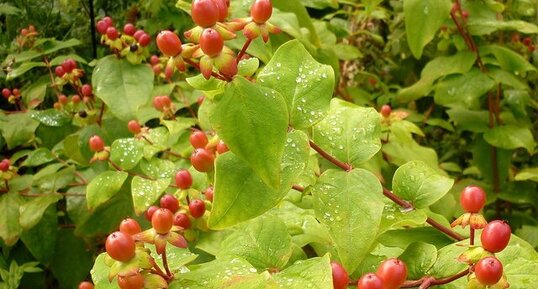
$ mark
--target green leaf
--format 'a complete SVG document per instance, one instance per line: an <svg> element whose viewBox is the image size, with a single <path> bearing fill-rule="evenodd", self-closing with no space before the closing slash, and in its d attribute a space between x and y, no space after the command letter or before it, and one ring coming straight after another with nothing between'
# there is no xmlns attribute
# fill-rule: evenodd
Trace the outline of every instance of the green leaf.
<svg viewBox="0 0 538 289"><path fill-rule="evenodd" d="M453 180L440 174L422 161L413 161L401 166L395 172L392 183L392 188L394 193L401 198L409 202L417 208L426 208L444 196L450 189L454 182Z"/></svg>
<svg viewBox="0 0 538 289"><path fill-rule="evenodd" d="M429 93L435 80L443 76L459 73L464 73L470 70L475 63L476 55L469 51L463 51L451 56L446 56L438 57L428 62L421 73L421 77L419 81L409 87L401 89L398 94L397 99L400 102L407 102L418 99Z"/></svg>
<svg viewBox="0 0 538 289"><path fill-rule="evenodd" d="M93 267L90 272L91 272L92 280L96 289L118 289L119 287L118 282L109 282L108 278L110 267L106 265L105 261L106 257L106 253L100 253L95 260Z"/></svg>
<svg viewBox="0 0 538 289"><path fill-rule="evenodd" d="M538 182L538 167L533 167L535 168L527 168L520 171L514 177L516 181L522 181L531 180L535 182Z"/></svg>
<svg viewBox="0 0 538 289"><path fill-rule="evenodd" d="M507 125L503 126L498 126L486 131L484 135L484 139L490 144L496 147L507 149L525 148L530 154L533 154L536 144L534 138L530 129L523 127L511 125Z"/></svg>
<svg viewBox="0 0 538 289"><path fill-rule="evenodd" d="M116 194L121 188L124 182L128 178L128 173L124 172L114 171L105 171L100 174L91 180L87 187L87 206L89 210L93 210L102 204L106 202Z"/></svg>
<svg viewBox="0 0 538 289"><path fill-rule="evenodd" d="M258 83L277 91L285 98L288 109L288 116L290 125L295 128L300 129L307 128L318 122L324 118L329 108L329 104L335 84L334 74L333 70L330 66L321 64L313 58L299 41L295 40L286 43L279 48L271 60L262 70L258 75Z"/></svg>
<svg viewBox="0 0 538 289"><path fill-rule="evenodd" d="M340 260L348 272L354 272L368 252L375 239L381 220L384 205L381 185L376 177L371 173L363 169L355 169L350 172L346 172L339 170L328 170L323 173L311 190L314 200L314 208L317 219L329 228L329 232L334 242Z"/></svg>
<svg viewBox="0 0 538 289"><path fill-rule="evenodd" d="M134 208L137 215L139 215L146 211L151 205L157 201L162 194L168 187L171 180L167 179L149 180L136 176L132 178L131 188Z"/></svg>
<svg viewBox="0 0 538 289"><path fill-rule="evenodd" d="M19 208L20 214L20 225L26 230L31 228L37 224L41 219L45 211L50 205L55 204L61 199L62 199L62 195L57 193L51 193L53 194L48 194L34 198L30 201L24 204Z"/></svg>
<svg viewBox="0 0 538 289"><path fill-rule="evenodd" d="M399 257L407 266L408 272L407 280L417 280L421 278L426 275L430 268L434 265L437 258L437 248L433 245L427 243L421 242L416 242L409 245L406 249Z"/></svg>
<svg viewBox="0 0 538 289"><path fill-rule="evenodd" d="M171 270L176 272L181 270L183 266L195 260L198 255L192 253L186 248L180 248L173 246L167 246L166 249L167 261L169 266ZM155 260L157 264L162 264L162 255L158 255L156 252L155 246L150 246L151 255Z"/></svg>
<svg viewBox="0 0 538 289"><path fill-rule="evenodd" d="M37 127L38 127L39 123L31 118L29 113L15 113L0 117L0 129L1 133L7 144L8 149L12 149L17 146L25 144L29 142L34 138L34 134Z"/></svg>
<svg viewBox="0 0 538 289"><path fill-rule="evenodd" d="M140 168L144 174L150 177L155 178L160 178L164 179L166 178L170 178L175 175L176 171L177 171L176 167L174 163L168 160L164 160L159 158L153 158L148 161L144 159L139 163Z"/></svg>
<svg viewBox="0 0 538 289"><path fill-rule="evenodd" d="M414 210L410 211L402 210L402 208L396 204L385 204L383 213L383 217L379 228L378 235L380 235L389 230L404 227L413 227L424 224L428 216L426 214L423 210Z"/></svg>
<svg viewBox="0 0 538 289"><path fill-rule="evenodd" d="M21 239L26 247L38 261L44 264L48 264L53 257L56 243L56 237L58 229L58 218L57 211L55 206L48 206L43 215L39 223L29 230L25 231L21 234ZM46 235L46 238L42 237Z"/></svg>
<svg viewBox="0 0 538 289"><path fill-rule="evenodd" d="M302 289L306 288L319 289L333 289L332 278L332 271L329 256L325 255L324 257L317 257L297 262L274 276L275 281L280 285L280 288L293 289Z"/></svg>
<svg viewBox="0 0 538 289"><path fill-rule="evenodd" d="M280 190L274 189L265 184L246 163L230 152L220 155L216 161L214 195L213 207L208 222L209 227L213 229L219 229L231 226L258 216L274 207L285 195L306 167L310 150L307 135L300 131L293 131L288 134L281 166ZM254 197L257 202L252 202Z"/></svg>
<svg viewBox="0 0 538 289"><path fill-rule="evenodd" d="M7 80L11 80L16 78L24 74L30 70L36 67L46 67L47 65L43 62L23 62L23 63L14 69L10 71L7 75Z"/></svg>
<svg viewBox="0 0 538 289"><path fill-rule="evenodd" d="M54 109L46 109L48 110L34 111L31 113L31 117L36 120L45 125L53 127L61 127L70 124L72 119L71 115L65 111L61 111Z"/></svg>
<svg viewBox="0 0 538 289"><path fill-rule="evenodd" d="M118 139L113 142L111 148L110 156L110 160L120 167L125 170L129 170L135 167L142 158L144 145L142 141L131 138L125 139Z"/></svg>
<svg viewBox="0 0 538 289"><path fill-rule="evenodd" d="M496 58L500 67L505 70L517 74L529 71L535 71L536 69L533 65L528 62L524 57L512 50L507 48L495 45L492 45L483 47L480 51L482 55L486 55L491 54Z"/></svg>
<svg viewBox="0 0 538 289"><path fill-rule="evenodd" d="M38 148L30 153L27 158L21 165L22 166L27 166L32 167L39 166L52 161L56 159L55 158L53 154L46 148Z"/></svg>
<svg viewBox="0 0 538 289"><path fill-rule="evenodd" d="M463 108L458 107L451 109L447 110L450 120L455 123L457 128L464 131L479 132L486 132L489 128L489 112L484 110L480 111L474 111Z"/></svg>
<svg viewBox="0 0 538 289"><path fill-rule="evenodd" d="M380 135L381 133L379 112L372 108L363 108L336 98L331 101L330 113L326 118L313 127L312 135L314 142L331 155L342 161L349 163L353 165L358 165L368 160L380 150L381 146Z"/></svg>
<svg viewBox="0 0 538 289"><path fill-rule="evenodd" d="M272 188L279 188L280 166L286 140L286 133L288 126L285 103L281 95L276 91L256 85L241 77L236 77L229 85L220 100L216 102L214 113L211 118L212 125L233 153L245 160L261 179Z"/></svg>
<svg viewBox="0 0 538 289"><path fill-rule="evenodd" d="M77 288L78 284L87 277L93 263L93 258L92 253L88 249L85 241L76 237L73 229L63 229L58 231L56 246L54 250L55 254L50 266L52 272L56 280L58 280L60 288Z"/></svg>
<svg viewBox="0 0 538 289"><path fill-rule="evenodd" d="M480 97L486 94L496 83L488 76L477 69L473 69L467 73L453 77L449 77L436 85L435 95L434 99L436 104L452 107L461 107L471 109L480 109Z"/></svg>
<svg viewBox="0 0 538 289"><path fill-rule="evenodd" d="M23 202L18 194L10 192L0 195L0 211L4 217L3 216L4 221L0 222L0 237L7 246L12 246L18 241L19 235L22 231L22 227L20 226L19 219L20 214L19 209Z"/></svg>
<svg viewBox="0 0 538 289"><path fill-rule="evenodd" d="M281 11L286 12L290 12L294 14L297 18L301 27L308 29L309 33L310 42L319 47L321 46L321 42L317 34L311 19L306 9L303 5L300 0L274 0L273 3L274 7Z"/></svg>
<svg viewBox="0 0 538 289"><path fill-rule="evenodd" d="M251 59L241 60L238 64L238 74L245 77L249 77L253 75L258 69L260 64L258 58L249 58Z"/></svg>
<svg viewBox="0 0 538 289"><path fill-rule="evenodd" d="M218 256L240 257L244 259L257 269L262 271L266 269L283 269L292 253L291 238L284 223L277 217L260 217L251 221L245 226L238 229L222 241Z"/></svg>
<svg viewBox="0 0 538 289"><path fill-rule="evenodd" d="M449 16L452 4L450 0L431 0L427 1L419 0L405 0L403 3L407 41L412 54L418 59L422 56L423 49L434 37L441 26Z"/></svg>
<svg viewBox="0 0 538 289"><path fill-rule="evenodd" d="M125 60L119 59L112 54L99 60L92 76L92 83L95 95L106 103L112 113L119 119L123 121L128 121L136 118L138 109L149 101L153 87L153 82L154 74L150 67L144 64L132 64Z"/></svg>

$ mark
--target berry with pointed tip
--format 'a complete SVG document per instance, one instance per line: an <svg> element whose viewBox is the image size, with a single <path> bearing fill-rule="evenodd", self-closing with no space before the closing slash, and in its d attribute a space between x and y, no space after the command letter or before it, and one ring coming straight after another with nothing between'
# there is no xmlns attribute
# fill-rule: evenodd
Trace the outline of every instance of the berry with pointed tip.
<svg viewBox="0 0 538 289"><path fill-rule="evenodd" d="M385 104L385 105L382 106L380 112L382 116L386 118L389 117L392 111L391 107L390 106Z"/></svg>
<svg viewBox="0 0 538 289"><path fill-rule="evenodd" d="M3 94L4 98L9 98L10 95L11 97L11 90L7 88L4 88L2 91L2 96Z"/></svg>
<svg viewBox="0 0 538 289"><path fill-rule="evenodd" d="M11 164L9 159L6 158L1 161L0 162L0 171L5 172L9 170L10 164Z"/></svg>
<svg viewBox="0 0 538 289"><path fill-rule="evenodd" d="M103 150L104 148L104 142L100 136L96 135L93 136L89 138L89 147L91 151L95 152L99 152Z"/></svg>
<svg viewBox="0 0 538 289"><path fill-rule="evenodd" d="M511 229L509 225L505 222L500 220L496 220L487 224L483 230L481 235L481 239L482 247L488 251L492 253L496 253L500 252L506 248L509 242L511 235Z"/></svg>
<svg viewBox="0 0 538 289"><path fill-rule="evenodd" d="M15 88L12 90L12 94L16 97L20 97L21 94L19 89Z"/></svg>
<svg viewBox="0 0 538 289"><path fill-rule="evenodd" d="M177 212L178 211L180 206L179 203L178 199L174 196L169 194L165 194L160 200L160 204L161 208L165 208L169 210L173 213Z"/></svg>
<svg viewBox="0 0 538 289"><path fill-rule="evenodd" d="M196 199L194 200L192 200L189 204L189 211L192 217L193 216L195 218L199 218L203 216L205 212L205 204L202 200Z"/></svg>
<svg viewBox="0 0 538 289"><path fill-rule="evenodd" d="M124 25L123 30L124 34L131 36L133 36L136 31L136 27L132 24L130 23L128 23Z"/></svg>
<svg viewBox="0 0 538 289"><path fill-rule="evenodd" d="M185 229L189 229L191 227L191 223L190 219L187 214L183 213L176 213L174 217L174 224L175 226L179 226Z"/></svg>
<svg viewBox="0 0 538 289"><path fill-rule="evenodd" d="M499 282L503 275L503 267L501 262L497 258L490 256L491 257L486 257L477 262L474 268L476 276L479 282L484 285L493 285Z"/></svg>
<svg viewBox="0 0 538 289"><path fill-rule="evenodd" d="M378 268L376 274L383 282L385 289L398 289L405 281L407 277L407 268L404 262L400 260L395 258L391 258L384 261Z"/></svg>
<svg viewBox="0 0 538 289"><path fill-rule="evenodd" d="M150 206L147 210L145 214L145 218L150 222L151 222L153 214L155 214L153 213L159 209L159 207L155 206Z"/></svg>
<svg viewBox="0 0 538 289"><path fill-rule="evenodd" d="M193 181L191 173L187 170L185 169L181 169L176 173L175 178L175 182L177 186L181 189L185 190L191 187Z"/></svg>
<svg viewBox="0 0 538 289"><path fill-rule="evenodd" d="M348 287L349 279L348 273L346 271L342 266L342 265L336 262L331 262L332 273L333 287L335 289L345 289Z"/></svg>
<svg viewBox="0 0 538 289"><path fill-rule="evenodd" d="M111 17L107 16L106 16L101 20L103 21L109 26L113 25L113 21Z"/></svg>
<svg viewBox="0 0 538 289"><path fill-rule="evenodd" d="M211 152L206 149L202 148L197 148L199 149L195 149L190 158L192 166L197 170L201 172L208 172L212 170L214 166L214 156Z"/></svg>
<svg viewBox="0 0 538 289"><path fill-rule="evenodd" d="M59 77L61 78L62 77L65 75L65 71L63 67L62 66L59 66L55 67L55 74Z"/></svg>
<svg viewBox="0 0 538 289"><path fill-rule="evenodd" d="M220 154L222 154L228 151L229 151L229 149L226 144L225 144L223 140L219 140L218 144L217 145L217 152Z"/></svg>
<svg viewBox="0 0 538 289"><path fill-rule="evenodd" d="M193 0L191 8L191 16L193 20L197 25L205 28L214 26L218 20L220 15L219 13L219 9L213 0Z"/></svg>
<svg viewBox="0 0 538 289"><path fill-rule="evenodd" d="M139 46L145 47L149 45L151 41L151 37L146 32L139 37L138 42L141 45Z"/></svg>
<svg viewBox="0 0 538 289"><path fill-rule="evenodd" d="M105 245L106 251L109 256L117 261L126 262L130 260L134 257L135 253L135 249L136 247L134 239L129 235L119 231L116 231L108 236L106 240Z"/></svg>
<svg viewBox="0 0 538 289"><path fill-rule="evenodd" d="M196 130L197 131L193 131L190 135L189 140L191 144L194 148L205 148L208 143L208 139L206 134L202 131Z"/></svg>
<svg viewBox="0 0 538 289"><path fill-rule="evenodd" d="M259 24L263 24L269 20L272 14L272 5L271 0L256 0L253 4L250 11L253 21Z"/></svg>
<svg viewBox="0 0 538 289"><path fill-rule="evenodd" d="M102 20L101 20L97 22L96 27L97 30L99 34L103 35L106 34L107 29L109 26L110 25L106 22Z"/></svg>
<svg viewBox="0 0 538 289"><path fill-rule="evenodd" d="M220 54L224 46L224 41L221 35L216 30L211 28L206 28L202 33L200 40L200 47L205 54L211 57L214 57Z"/></svg>
<svg viewBox="0 0 538 289"><path fill-rule="evenodd" d="M78 289L94 289L94 285L90 282L86 281L82 281L84 282L79 283Z"/></svg>
<svg viewBox="0 0 538 289"><path fill-rule="evenodd" d="M58 102L63 105L66 105L69 101L69 99L63 94L62 94L58 96Z"/></svg>
<svg viewBox="0 0 538 289"><path fill-rule="evenodd" d="M164 111L164 109L170 107L171 105L171 101L169 97L167 96L155 96L153 100L153 105L156 109L160 111Z"/></svg>
<svg viewBox="0 0 538 289"><path fill-rule="evenodd" d="M78 104L81 100L80 96L78 95L73 95L71 100L74 104Z"/></svg>
<svg viewBox="0 0 538 289"><path fill-rule="evenodd" d="M126 218L120 223L119 230L119 231L132 236L141 232L141 227L137 221L131 218Z"/></svg>
<svg viewBox="0 0 538 289"><path fill-rule="evenodd" d="M91 96L93 93L92 86L89 84L84 84L81 88L82 95L85 96Z"/></svg>
<svg viewBox="0 0 538 289"><path fill-rule="evenodd" d="M119 274L118 277L118 286L122 289L143 289L144 287L144 278L141 274L140 272L133 272L135 273L130 273L127 275Z"/></svg>
<svg viewBox="0 0 538 289"><path fill-rule="evenodd" d="M204 194L207 200L210 200L208 201L213 202L214 194L214 190L212 186L209 186L204 192Z"/></svg>
<svg viewBox="0 0 538 289"><path fill-rule="evenodd" d="M106 33L107 37L111 40L116 40L119 36L119 34L116 28L114 27L108 27Z"/></svg>
<svg viewBox="0 0 538 289"><path fill-rule="evenodd" d="M370 273L363 275L359 280L357 284L357 288L360 289L384 289L382 279L375 274L373 273Z"/></svg>
<svg viewBox="0 0 538 289"><path fill-rule="evenodd" d="M215 4L217 7L219 16L218 17L218 21L220 22L224 22L226 19L228 15L228 5L225 0L212 0Z"/></svg>
<svg viewBox="0 0 538 289"><path fill-rule="evenodd" d="M460 203L465 212L472 213L477 213L484 207L486 200L486 194L484 190L480 187L471 185L464 188L465 189L461 192L460 199Z"/></svg>
<svg viewBox="0 0 538 289"><path fill-rule="evenodd" d="M140 37L145 34L145 31L141 29L137 30L133 35L133 36L135 39L135 40L139 41Z"/></svg>
<svg viewBox="0 0 538 289"><path fill-rule="evenodd" d="M69 59L64 60L64 63L63 61L62 66L64 70L66 73L70 73L75 69L77 68L77 64L74 60L69 58Z"/></svg>
<svg viewBox="0 0 538 289"><path fill-rule="evenodd" d="M150 59L150 63L154 65L159 64L159 57L156 55L152 55Z"/></svg>
<svg viewBox="0 0 538 289"><path fill-rule="evenodd" d="M136 134L140 133L141 131L141 127L137 120L132 120L128 122L128 129L131 133Z"/></svg>
<svg viewBox="0 0 538 289"><path fill-rule="evenodd" d="M20 30L22 31L19 33L23 36L27 36L28 32L29 33L28 29L24 28Z"/></svg>
<svg viewBox="0 0 538 289"><path fill-rule="evenodd" d="M166 30L163 30L158 34L156 39L156 43L159 49L164 55L168 56L173 57L181 53L182 49L182 44L178 36L174 32Z"/></svg>
<svg viewBox="0 0 538 289"><path fill-rule="evenodd" d="M173 225L174 218L173 213L169 210L165 208L159 208L159 209L155 211L152 217L151 221L153 229L159 234L166 234L169 232Z"/></svg>

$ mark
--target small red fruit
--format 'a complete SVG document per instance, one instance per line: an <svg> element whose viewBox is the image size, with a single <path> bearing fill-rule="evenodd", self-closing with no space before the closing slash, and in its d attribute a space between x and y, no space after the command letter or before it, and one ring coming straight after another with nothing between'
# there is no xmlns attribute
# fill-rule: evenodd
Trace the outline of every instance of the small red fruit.
<svg viewBox="0 0 538 289"><path fill-rule="evenodd" d="M169 210L173 213L177 212L178 211L180 206L179 203L178 199L172 195L169 194L165 194L160 200L160 204L161 208L165 208Z"/></svg>
<svg viewBox="0 0 538 289"><path fill-rule="evenodd" d="M101 20L103 21L109 26L113 25L113 21L111 17L107 16L106 16Z"/></svg>
<svg viewBox="0 0 538 289"><path fill-rule="evenodd" d="M169 210L165 208L159 208L161 209L156 210L153 215L151 220L152 226L158 234L166 234L169 232L173 225L174 217L173 213Z"/></svg>
<svg viewBox="0 0 538 289"><path fill-rule="evenodd" d="M176 213L174 217L174 224L175 226L179 226L185 229L189 229L191 227L191 223L190 219L187 214L183 213Z"/></svg>
<svg viewBox="0 0 538 289"><path fill-rule="evenodd" d="M93 135L95 136L90 137L89 142L89 147L91 151L98 152L102 151L104 148L104 143L101 137L97 135Z"/></svg>
<svg viewBox="0 0 538 289"><path fill-rule="evenodd" d="M156 55L152 55L150 59L150 63L154 65L158 64L159 62L159 57Z"/></svg>
<svg viewBox="0 0 538 289"><path fill-rule="evenodd" d="M5 172L9 170L10 164L11 164L9 159L2 159L4 160L0 161L0 171Z"/></svg>
<svg viewBox="0 0 538 289"><path fill-rule="evenodd" d="M219 14L218 19L219 22L224 22L226 19L228 15L228 6L225 0L213 0L218 9Z"/></svg>
<svg viewBox="0 0 538 289"><path fill-rule="evenodd" d="M184 190L190 188L192 184L193 181L192 176L188 170L182 169L178 171L175 176L175 182L176 184L179 188Z"/></svg>
<svg viewBox="0 0 538 289"><path fill-rule="evenodd" d="M11 92L10 89L6 88L5 87L2 91L2 95L6 98L10 98L8 97L11 96Z"/></svg>
<svg viewBox="0 0 538 289"><path fill-rule="evenodd" d="M332 272L333 288L336 289L345 289L348 287L349 279L348 273L346 271L339 263L335 262L331 262Z"/></svg>
<svg viewBox="0 0 538 289"><path fill-rule="evenodd" d="M389 117L392 111L391 107L390 106L385 104L385 105L382 106L380 112L382 116L386 118Z"/></svg>
<svg viewBox="0 0 538 289"><path fill-rule="evenodd" d="M136 134L140 133L141 131L141 127L137 120L132 120L128 122L128 129L131 133Z"/></svg>
<svg viewBox="0 0 538 289"><path fill-rule="evenodd" d="M139 37L138 42L141 45L139 46L145 47L149 45L151 41L151 37L148 34L144 33Z"/></svg>
<svg viewBox="0 0 538 289"><path fill-rule="evenodd" d="M111 40L116 40L119 36L119 34L116 28L114 27L108 27L106 33L107 37Z"/></svg>
<svg viewBox="0 0 538 289"><path fill-rule="evenodd" d="M85 96L91 96L93 94L93 90L91 85L89 84L84 84L81 88L82 95Z"/></svg>
<svg viewBox="0 0 538 289"><path fill-rule="evenodd" d="M199 218L203 216L205 212L205 204L202 200L196 199L197 200L192 200L189 204L189 211L192 217L193 216L195 218Z"/></svg>
<svg viewBox="0 0 538 289"><path fill-rule="evenodd" d="M499 282L502 277L503 273L503 267L500 261L494 257L486 257L477 262L474 268L477 278L480 283L484 285L493 285Z"/></svg>
<svg viewBox="0 0 538 289"><path fill-rule="evenodd" d="M525 37L523 40L524 45L528 46L532 44L533 42L532 38L530 37Z"/></svg>
<svg viewBox="0 0 538 289"><path fill-rule="evenodd" d="M134 273L130 273L129 275L125 275L119 274L118 277L118 286L122 289L143 289L144 287L144 278L139 271Z"/></svg>
<svg viewBox="0 0 538 289"><path fill-rule="evenodd" d="M359 279L357 286L358 289L384 289L382 279L377 276L377 275L373 273L369 273L364 275Z"/></svg>
<svg viewBox="0 0 538 289"><path fill-rule="evenodd" d="M151 222L153 214L159 209L157 206L150 206L146 212L145 215L146 219L150 222Z"/></svg>
<svg viewBox="0 0 538 289"><path fill-rule="evenodd" d="M12 90L12 94L16 97L20 97L21 94L19 89L15 88Z"/></svg>
<svg viewBox="0 0 538 289"><path fill-rule="evenodd" d="M125 23L123 30L124 34L131 36L133 36L136 31L136 27L132 24L131 23L127 23L126 25Z"/></svg>
<svg viewBox="0 0 538 289"><path fill-rule="evenodd" d="M164 111L164 109L170 107L171 105L171 101L169 97L167 96L155 96L153 100L153 104L156 109L160 111Z"/></svg>
<svg viewBox="0 0 538 289"><path fill-rule="evenodd" d="M218 20L220 15L219 13L219 9L215 3L211 0L193 0L191 8L191 16L193 20L197 25L205 28L214 26Z"/></svg>
<svg viewBox="0 0 538 289"><path fill-rule="evenodd" d="M461 194L460 199L460 203L465 212L472 213L477 213L484 207L486 200L486 194L484 190L480 187L471 185L464 188Z"/></svg>
<svg viewBox="0 0 538 289"><path fill-rule="evenodd" d="M405 281L407 277L407 268L404 262L400 260L395 258L390 258L392 259L385 260L379 267L376 273L377 276L382 279L385 289L398 289Z"/></svg>
<svg viewBox="0 0 538 289"><path fill-rule="evenodd" d="M181 53L182 49L181 42L178 36L174 32L166 30L162 30L158 35L156 39L156 42L159 49L164 55L172 57L177 55Z"/></svg>
<svg viewBox="0 0 538 289"><path fill-rule="evenodd" d="M60 94L58 97L58 102L62 104L62 105L66 105L67 104L69 100L68 100L67 96L63 95L65 94Z"/></svg>
<svg viewBox="0 0 538 289"><path fill-rule="evenodd" d="M119 228L119 231L132 236L142 231L141 227L137 221L131 218L127 218L121 221Z"/></svg>
<svg viewBox="0 0 538 289"><path fill-rule="evenodd" d="M192 166L197 170L201 172L208 172L212 170L214 166L214 156L211 152L206 149L202 148L197 148L199 149L194 150L190 158Z"/></svg>
<svg viewBox="0 0 538 289"><path fill-rule="evenodd" d="M214 194L214 190L212 186L209 186L204 192L204 194L207 200L210 200L208 201L213 202Z"/></svg>
<svg viewBox="0 0 538 289"><path fill-rule="evenodd" d="M24 28L20 30L22 31L19 33L23 36L25 36L29 33L28 29Z"/></svg>
<svg viewBox="0 0 538 289"><path fill-rule="evenodd" d="M78 95L73 95L71 100L74 104L78 104L81 100L80 96Z"/></svg>
<svg viewBox="0 0 538 289"><path fill-rule="evenodd" d="M192 132L189 139L191 144L194 148L205 148L208 143L208 139L206 134L202 131L195 130L197 131Z"/></svg>
<svg viewBox="0 0 538 289"><path fill-rule="evenodd" d="M126 262L130 260L134 257L135 253L135 249L136 247L134 239L129 235L119 231L116 231L108 236L105 243L105 247L108 255L114 259L122 262Z"/></svg>
<svg viewBox="0 0 538 289"><path fill-rule="evenodd" d="M138 41L139 41L140 37L145 34L145 31L141 29L140 29L136 31L133 35L134 38Z"/></svg>
<svg viewBox="0 0 538 289"><path fill-rule="evenodd" d="M103 35L106 34L107 29L109 26L110 25L106 22L102 20L101 20L97 22L96 27L97 30L99 34Z"/></svg>
<svg viewBox="0 0 538 289"><path fill-rule="evenodd" d="M250 11L253 21L259 24L263 24L269 20L272 14L272 5L271 0L256 0L253 4Z"/></svg>
<svg viewBox="0 0 538 289"><path fill-rule="evenodd" d="M211 28L206 28L203 32L200 38L200 46L203 52L210 57L214 57L221 53L224 46L224 42L222 37L216 30ZM207 0L210 1L212 0Z"/></svg>
<svg viewBox="0 0 538 289"><path fill-rule="evenodd" d="M509 242L511 235L511 229L509 225L505 222L500 220L496 220L491 222L486 225L482 232L481 239L482 247L488 251L492 253L496 253L500 252L506 248Z"/></svg>
<svg viewBox="0 0 538 289"><path fill-rule="evenodd" d="M65 71L63 67L62 66L59 66L55 67L55 74L59 77L63 77L64 74L65 76Z"/></svg>
<svg viewBox="0 0 538 289"><path fill-rule="evenodd" d="M469 12L465 10L463 10L462 12L462 16L465 20L466 19L469 17Z"/></svg>
<svg viewBox="0 0 538 289"><path fill-rule="evenodd" d="M94 289L94 285L90 282L86 281L84 281L79 284L78 289Z"/></svg>
<svg viewBox="0 0 538 289"><path fill-rule="evenodd" d="M77 63L72 59L66 59L62 64L62 66L64 70L66 73L70 73L75 69L77 68Z"/></svg>

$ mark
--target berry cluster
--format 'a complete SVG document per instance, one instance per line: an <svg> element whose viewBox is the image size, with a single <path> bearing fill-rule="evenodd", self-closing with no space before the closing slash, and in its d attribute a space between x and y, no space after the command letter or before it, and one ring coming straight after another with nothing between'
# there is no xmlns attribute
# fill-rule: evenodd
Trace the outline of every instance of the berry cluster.
<svg viewBox="0 0 538 289"><path fill-rule="evenodd" d="M527 51L532 53L533 52L536 50L536 47L534 43L532 38L528 36L522 39L519 33L514 33L512 36L512 43L516 45L516 48L521 47L527 48L526 49Z"/></svg>
<svg viewBox="0 0 538 289"><path fill-rule="evenodd" d="M124 57L129 61L136 64L140 63L147 58L148 54L147 46L151 43L151 36L142 29L137 29L133 24L129 23L124 25L122 34L115 26L111 17L104 17L103 19L97 22L96 27L97 31L101 34L101 42L109 46L110 48L116 55Z"/></svg>
<svg viewBox="0 0 538 289"><path fill-rule="evenodd" d="M58 110L66 110L72 112L79 112L78 114L81 118L85 118L87 116L87 112L81 107L84 106L91 110L94 105L95 99L92 86L89 84L84 84L81 80L85 73L83 69L79 68L77 62L73 59L67 58L69 59L64 60L61 65L56 66L54 70L56 75L53 86L56 88L57 94L57 100L54 104L54 108ZM74 92L70 98L62 93L63 87L66 85L70 85Z"/></svg>
<svg viewBox="0 0 538 289"><path fill-rule="evenodd" d="M93 153L94 151L94 155L90 161L91 162L108 160L110 153L110 147L106 147L104 142L102 138L101 137L97 135L93 135L93 136L89 138L88 143L89 148Z"/></svg>
<svg viewBox="0 0 538 289"><path fill-rule="evenodd" d="M8 88L3 88L2 91L2 95L9 103L14 104L20 104L21 93L19 89L15 88L11 90Z"/></svg>
<svg viewBox="0 0 538 289"><path fill-rule="evenodd" d="M22 48L26 47L30 48L34 46L36 39L39 34L36 30L34 25L29 25L28 27L24 28L21 29L20 33L16 38L16 43L18 47L22 49Z"/></svg>
<svg viewBox="0 0 538 289"><path fill-rule="evenodd" d="M404 262L395 258L391 258L382 262L375 273L369 273L362 275L360 279L357 282L357 289L397 289L401 287L406 280L407 276L407 268ZM331 265L332 269L333 287L335 289L347 289L350 282L348 274L344 268L338 262L332 262Z"/></svg>

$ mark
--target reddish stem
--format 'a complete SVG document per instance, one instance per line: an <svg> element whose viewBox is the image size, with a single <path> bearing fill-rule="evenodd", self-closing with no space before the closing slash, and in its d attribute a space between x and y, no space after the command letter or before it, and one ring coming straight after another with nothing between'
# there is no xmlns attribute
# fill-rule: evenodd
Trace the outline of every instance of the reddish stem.
<svg viewBox="0 0 538 289"><path fill-rule="evenodd" d="M245 55L246 51L251 43L252 41L252 39L247 39L247 40L244 44L241 50L237 56L236 61L238 63L240 62L242 57Z"/></svg>
<svg viewBox="0 0 538 289"><path fill-rule="evenodd" d="M326 152L316 144L312 141L310 139L309 143L311 148L312 148L317 152L324 158L332 163L337 166L348 172L352 170L353 168L350 164L340 161L335 158Z"/></svg>
<svg viewBox="0 0 538 289"><path fill-rule="evenodd" d="M188 59L184 59L185 62L190 65L194 67L198 70L201 71L199 64L192 61L193 60ZM225 77L214 72L212 72L211 75L216 78L223 81L227 81L228 82L232 80Z"/></svg>
<svg viewBox="0 0 538 289"><path fill-rule="evenodd" d="M292 188L293 189L300 192L303 192L305 188L299 185L293 185Z"/></svg>
<svg viewBox="0 0 538 289"><path fill-rule="evenodd" d="M169 264L168 266L166 251L161 255L161 257L162 255L163 265L166 271L166 274L170 277L168 278L172 278L173 275L172 274L169 268Z"/></svg>

